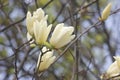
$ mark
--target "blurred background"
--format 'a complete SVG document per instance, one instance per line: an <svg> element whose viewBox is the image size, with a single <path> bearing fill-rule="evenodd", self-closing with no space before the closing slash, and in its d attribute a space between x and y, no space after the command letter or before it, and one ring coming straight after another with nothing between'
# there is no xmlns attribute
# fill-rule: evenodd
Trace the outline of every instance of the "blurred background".
<svg viewBox="0 0 120 80"><path fill-rule="evenodd" d="M119 14L120 8L120 1L118 0L0 0L0 80L17 80L14 75L18 75L18 80L35 80L34 78L35 74L34 74L37 61L39 53L38 47L32 48L27 44L28 41L26 36L27 32L26 25L26 15L27 11L33 12L34 11L39 8L43 8L43 9L48 16L48 23L53 25L54 28L58 23L64 23L69 26L74 26L75 30L74 33L78 36L91 26L95 24L100 16L101 16L101 13L108 3L111 2L112 4L111 14L107 20L101 24L91 29L84 34L71 46L69 48L60 59L55 62L48 70L43 73L39 80L100 80L100 75L106 71L110 64L114 61L113 56L119 56L120 54L120 12ZM61 55L57 52L54 53L58 56ZM65 45L65 47L60 50L63 51L66 47ZM16 71L15 70L17 69L17 73L15 73Z"/></svg>

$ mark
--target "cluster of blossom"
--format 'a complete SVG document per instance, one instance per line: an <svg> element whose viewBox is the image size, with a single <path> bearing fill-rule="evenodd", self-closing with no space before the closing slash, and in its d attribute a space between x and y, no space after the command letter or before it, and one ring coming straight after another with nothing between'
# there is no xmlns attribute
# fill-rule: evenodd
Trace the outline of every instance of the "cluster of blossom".
<svg viewBox="0 0 120 80"><path fill-rule="evenodd" d="M31 44L31 46L35 46L38 45L39 47L43 47L39 55L38 61L37 63L37 67L39 71L43 71L47 69L54 61L56 57L57 56L53 56L54 49L58 49L66 45L71 41L74 39L75 35L73 34L74 28L75 27L69 26L65 26L64 23L57 24L54 30L52 31L54 32L51 32L52 24L48 25L47 21L48 15L45 15L45 11L44 13L43 9L40 8L38 9L31 14L32 13L28 11L27 13L26 20L27 29L28 31L27 36L28 40L32 39ZM50 49L53 51L48 51L48 49ZM50 36L50 32L52 33ZM41 54L44 53L43 55Z"/></svg>
<svg viewBox="0 0 120 80"><path fill-rule="evenodd" d="M56 58L56 56L53 56L54 49L58 49L64 46L74 39L75 37L74 33L73 35L74 27L70 26L65 26L64 23L60 23L56 25L56 26L52 33L51 31L52 25L53 24L48 25L47 21L48 17L48 15L45 15L45 11L44 13L43 9L40 8L38 9L31 14L32 13L28 11L27 13L26 20L27 29L28 31L27 36L28 40L31 40L32 38L32 41L30 41L30 46L34 46L38 45L39 47L43 47L39 55L38 61L37 64L37 70L40 72L45 70L48 69L49 66L53 63ZM120 64L117 63L120 63L120 59L119 57L115 57L116 61L111 65L107 72L106 71L107 76L111 77L112 76L117 75L120 70ZM101 21L105 21L108 17L110 13L111 7L111 3L109 3L103 11L101 17L98 19ZM53 50L51 51L47 50L49 49ZM52 34L50 34L51 32Z"/></svg>

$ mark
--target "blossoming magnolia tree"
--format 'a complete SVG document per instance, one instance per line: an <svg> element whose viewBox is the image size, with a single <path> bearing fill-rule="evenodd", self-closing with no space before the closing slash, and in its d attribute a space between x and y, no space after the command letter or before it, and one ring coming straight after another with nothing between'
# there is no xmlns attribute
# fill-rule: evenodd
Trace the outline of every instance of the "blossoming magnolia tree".
<svg viewBox="0 0 120 80"><path fill-rule="evenodd" d="M107 0L109 1L103 0L0 0L0 58L0 80L120 80L120 52L119 47L120 35L119 24L120 0Z"/></svg>

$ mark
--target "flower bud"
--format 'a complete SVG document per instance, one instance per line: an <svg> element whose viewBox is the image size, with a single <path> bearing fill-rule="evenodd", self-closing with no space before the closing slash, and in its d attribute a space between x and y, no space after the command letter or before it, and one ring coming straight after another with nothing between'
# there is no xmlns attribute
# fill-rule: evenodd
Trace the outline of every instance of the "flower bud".
<svg viewBox="0 0 120 80"><path fill-rule="evenodd" d="M98 19L101 21L103 21L107 19L110 14L112 4L110 2L105 8L102 13L101 18Z"/></svg>
<svg viewBox="0 0 120 80"><path fill-rule="evenodd" d="M42 52L44 53L42 57L40 52L37 64L37 68L38 72L41 72L49 68L49 67L54 61L56 57L57 56L53 56L53 51L47 51L47 48L45 47L43 47ZM40 60L41 60L41 61L40 62Z"/></svg>

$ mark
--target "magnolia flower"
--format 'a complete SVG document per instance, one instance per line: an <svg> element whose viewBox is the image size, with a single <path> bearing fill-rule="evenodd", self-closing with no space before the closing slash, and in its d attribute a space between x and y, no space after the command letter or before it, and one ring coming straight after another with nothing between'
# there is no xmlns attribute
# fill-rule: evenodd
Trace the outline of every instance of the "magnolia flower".
<svg viewBox="0 0 120 80"><path fill-rule="evenodd" d="M47 26L47 21L44 19L40 21L41 22L35 21L33 27L34 32L33 30L34 34L35 42L40 45L44 45L47 39L51 29L52 25Z"/></svg>
<svg viewBox="0 0 120 80"><path fill-rule="evenodd" d="M26 21L27 29L29 33L29 34L33 36L33 25L36 20L40 22L42 19L47 19L48 15L45 15L44 11L40 8L38 9L37 10L33 12L33 16L29 11L27 12Z"/></svg>
<svg viewBox="0 0 120 80"><path fill-rule="evenodd" d="M43 47L42 52L44 53L42 57L40 52L37 64L37 68L38 72L44 71L44 70L48 69L48 68L54 61L56 57L57 56L53 56L53 51L47 51L46 47ZM40 62L40 60L41 60L41 61Z"/></svg>
<svg viewBox="0 0 120 80"><path fill-rule="evenodd" d="M106 79L108 79L114 77L116 78L113 79L120 79L120 77L115 77L115 76L120 75L120 57L118 56L116 56L115 58L114 56L115 62L112 63L108 69L106 73Z"/></svg>
<svg viewBox="0 0 120 80"><path fill-rule="evenodd" d="M102 13L101 18L98 19L102 21L103 21L107 19L110 14L110 12L112 4L110 2L105 8Z"/></svg>
<svg viewBox="0 0 120 80"><path fill-rule="evenodd" d="M64 46L70 42L70 41L74 39L75 35L72 35L72 34L74 30L75 29L71 26L66 27L68 26L64 26L64 23L60 23L62 24L58 24L55 28L55 30L54 30L50 39L50 43L53 47L57 49L58 48L60 48Z"/></svg>

